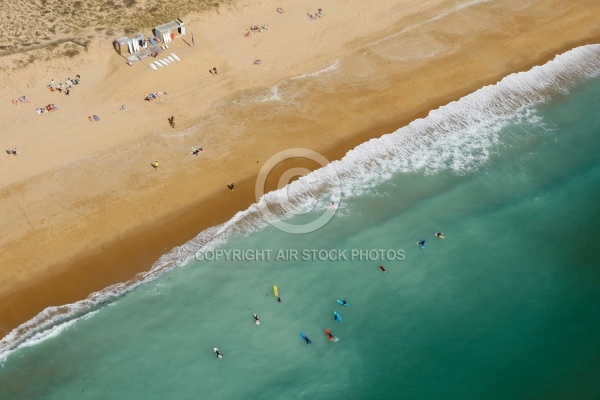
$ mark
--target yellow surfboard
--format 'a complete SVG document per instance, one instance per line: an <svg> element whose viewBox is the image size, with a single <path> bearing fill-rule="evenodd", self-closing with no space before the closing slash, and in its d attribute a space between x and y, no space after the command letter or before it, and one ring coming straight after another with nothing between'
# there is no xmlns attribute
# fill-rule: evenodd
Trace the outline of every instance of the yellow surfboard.
<svg viewBox="0 0 600 400"><path fill-rule="evenodd" d="M273 287L273 291L274 295L277 299L278 296L279 298L278 289L277 285L274 285Z"/></svg>

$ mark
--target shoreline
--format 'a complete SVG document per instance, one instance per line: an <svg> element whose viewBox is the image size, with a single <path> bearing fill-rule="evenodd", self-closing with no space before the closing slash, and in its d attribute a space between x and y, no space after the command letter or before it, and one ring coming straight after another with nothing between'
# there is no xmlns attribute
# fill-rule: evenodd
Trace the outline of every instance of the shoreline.
<svg viewBox="0 0 600 400"><path fill-rule="evenodd" d="M82 249L67 261L49 265L44 273L38 273L36 279L28 279L26 284L7 293L0 302L0 332L7 334L21 323L30 319L47 306L71 303L114 283L126 281L141 272L147 271L158 258L173 248L186 242L202 231L225 221L254 202L254 176L250 173L240 176L233 196L228 196L228 191L223 188L188 202L185 208L170 209L158 218L148 221L123 235L118 235L103 243L102 248ZM486 85L495 83L508 74L526 70L534 66L543 64L557 55L578 46L600 42L600 34L575 41L567 41L559 46L550 47L535 56L528 53L529 59L522 55L521 61L505 66L490 76L489 70L481 78L438 97L433 96L398 116L391 104L387 110L373 108L366 111L364 117L370 116L373 120L365 121L357 131L353 131L337 126L332 129L346 130L341 134L334 135L330 142L324 141L314 144L313 150L320 151L331 161L341 158L347 151L368 140L393 132L417 118L425 117L430 111L470 93ZM158 190L166 191L169 186L179 190L173 197L179 194L190 195L181 186L190 181L191 176L184 176L179 183L162 182ZM291 147L282 141L275 147L280 149Z"/></svg>

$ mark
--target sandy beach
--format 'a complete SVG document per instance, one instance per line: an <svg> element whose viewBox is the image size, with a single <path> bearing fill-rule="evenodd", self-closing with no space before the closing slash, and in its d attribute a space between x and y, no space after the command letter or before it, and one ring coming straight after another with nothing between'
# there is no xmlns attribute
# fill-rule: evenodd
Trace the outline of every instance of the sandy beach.
<svg viewBox="0 0 600 400"><path fill-rule="evenodd" d="M188 34L170 43L170 50L182 59L154 72L146 58L130 67L111 45L122 28L110 27L102 38L86 36L85 50L26 62L31 55L14 49L0 57L4 78L0 83L0 120L4 129L3 150L19 149L18 155L4 153L0 158L0 212L4 228L0 237L0 332L3 336L50 305L68 304L114 283L134 278L137 273L148 270L161 255L195 236L204 229L223 222L254 202L254 180L263 163L280 150L297 147L314 149L333 161L360 143L394 130L438 107L470 93L509 74L536 66L573 47L600 41L599 2L590 0L567 3L558 1L463 1L397 2L389 0L372 3L344 0L309 0L300 5L289 0L243 1L181 16L188 28ZM48 83L81 76L69 95L47 90ZM38 115L34 109L55 103L58 110ZM145 94L163 92L157 100L144 101ZM252 25L269 27L246 37ZM204 153L192 157L193 148L203 147ZM88 122L90 115L99 115L100 121ZM167 120L171 115L176 119L174 129ZM308 18L322 8L322 17ZM12 102L24 95L29 102ZM150 36L150 26L140 32ZM289 160L288 165L297 165L299 160ZM234 192L226 187L234 181ZM158 169L150 165L159 160Z"/></svg>

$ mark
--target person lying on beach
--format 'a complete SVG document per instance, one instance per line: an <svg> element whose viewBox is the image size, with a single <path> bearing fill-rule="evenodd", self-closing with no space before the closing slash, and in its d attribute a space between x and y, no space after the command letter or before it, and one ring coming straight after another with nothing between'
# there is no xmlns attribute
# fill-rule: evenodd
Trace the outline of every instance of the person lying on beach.
<svg viewBox="0 0 600 400"><path fill-rule="evenodd" d="M144 100L148 101L159 98L160 92L157 93L145 94L145 96Z"/></svg>
<svg viewBox="0 0 600 400"><path fill-rule="evenodd" d="M21 96L16 99L13 99L12 102L14 105L18 105L20 103L29 103L29 101L25 96Z"/></svg>
<svg viewBox="0 0 600 400"><path fill-rule="evenodd" d="M285 12L285 10L283 8L279 7L275 10L280 14L281 14Z"/></svg>
<svg viewBox="0 0 600 400"><path fill-rule="evenodd" d="M262 63L262 60L258 59L254 60L254 65L258 65Z"/></svg>
<svg viewBox="0 0 600 400"><path fill-rule="evenodd" d="M202 147L201 147L197 149L194 149L192 152L193 157L194 156L196 156L200 153L203 153L204 151Z"/></svg>

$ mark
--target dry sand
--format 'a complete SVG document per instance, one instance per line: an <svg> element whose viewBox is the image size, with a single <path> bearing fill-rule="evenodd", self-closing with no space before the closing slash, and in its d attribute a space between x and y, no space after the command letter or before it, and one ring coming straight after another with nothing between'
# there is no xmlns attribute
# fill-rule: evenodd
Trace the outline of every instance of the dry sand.
<svg viewBox="0 0 600 400"><path fill-rule="evenodd" d="M0 83L0 119L5 149L19 148L20 155L0 155L0 214L4 226L0 238L0 333L6 333L50 305L59 305L85 298L88 294L148 269L159 256L188 240L207 227L223 222L254 201L254 177L268 157L283 149L300 146L317 150L334 160L362 141L393 131L427 112L517 71L526 70L576 46L599 41L600 2L593 0L567 2L555 0L486 2L482 1L409 1L307 0L301 4L288 0L241 1L184 17L189 33L169 46L182 60L153 72L147 59L130 66L113 49L106 32L123 37L120 18L89 20L88 33L95 23L104 24L103 37L83 35L86 46L76 54L67 48L71 42L23 53L18 45L0 48L4 79ZM66 96L45 88L52 78L58 81L81 74L81 82ZM40 116L34 109L54 102L60 109ZM269 29L244 38L249 26L268 24ZM167 92L156 101L144 102L144 93ZM31 101L14 106L10 101L24 94ZM191 148L202 146L206 151L197 157L190 156ZM312 21L307 15L323 8L323 17ZM89 123L88 115L99 114L101 121ZM170 127L166 118L175 116L176 128ZM230 181L237 184L233 193L225 187ZM157 159L161 165L155 170L149 164ZM211 67L218 67L218 75L208 74ZM282 7L287 11L278 15L275 8ZM193 31L196 48L190 46ZM152 2L135 3L143 8ZM129 110L118 110L123 103Z"/></svg>

